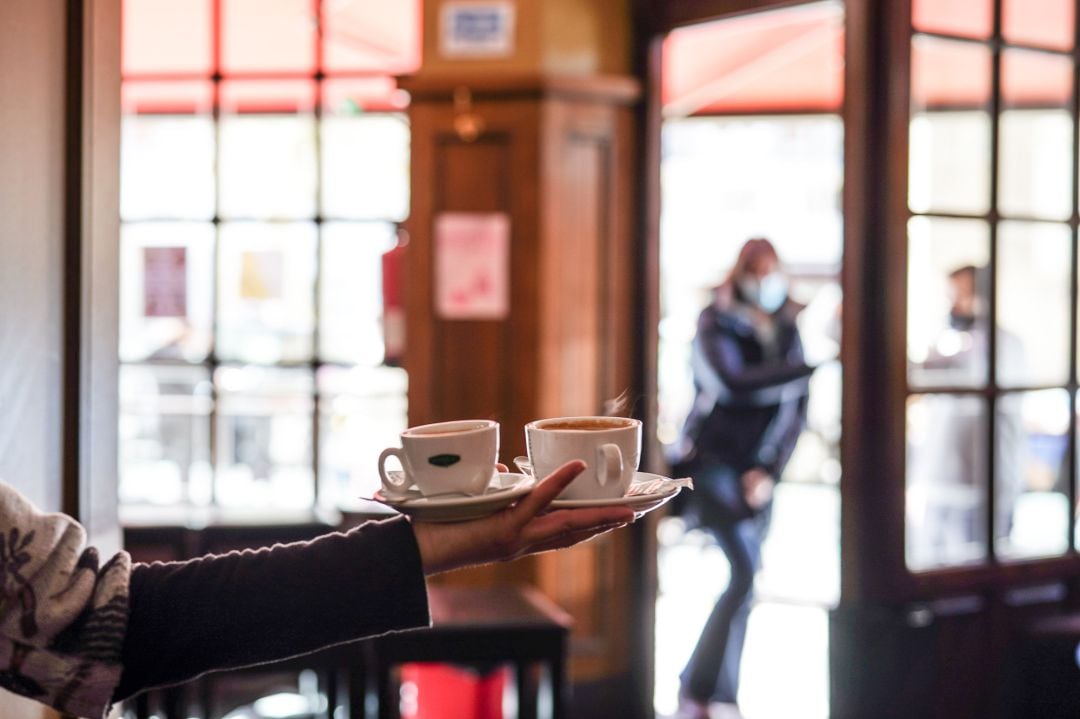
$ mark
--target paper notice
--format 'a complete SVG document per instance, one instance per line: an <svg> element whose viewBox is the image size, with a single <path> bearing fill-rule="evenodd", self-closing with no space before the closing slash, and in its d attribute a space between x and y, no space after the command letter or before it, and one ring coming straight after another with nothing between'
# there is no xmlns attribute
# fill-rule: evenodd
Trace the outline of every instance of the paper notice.
<svg viewBox="0 0 1080 719"><path fill-rule="evenodd" d="M500 320L509 316L509 266L510 224L509 217L503 213L441 213L435 221L435 286L437 315L445 319Z"/></svg>

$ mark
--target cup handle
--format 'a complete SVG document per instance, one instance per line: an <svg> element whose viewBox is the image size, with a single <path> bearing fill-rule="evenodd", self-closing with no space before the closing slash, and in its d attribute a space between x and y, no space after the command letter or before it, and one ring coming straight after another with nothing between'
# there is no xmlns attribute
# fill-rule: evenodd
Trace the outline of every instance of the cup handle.
<svg viewBox="0 0 1080 719"><path fill-rule="evenodd" d="M410 483L407 477L407 472L403 472L402 481L396 484L388 475L385 469L385 463L388 458L392 456L397 458L402 465L403 471L406 467L406 461L402 450L395 448L386 448L381 453L378 459L378 471L384 487L388 492L401 494L406 491Z"/></svg>
<svg viewBox="0 0 1080 719"><path fill-rule="evenodd" d="M623 470L623 459L618 445L608 443L597 448L597 478L600 485L604 486L610 481L617 484L620 480Z"/></svg>
<svg viewBox="0 0 1080 719"><path fill-rule="evenodd" d="M514 458L513 462L520 472L529 476L533 476L533 466L530 459L526 456L519 456Z"/></svg>

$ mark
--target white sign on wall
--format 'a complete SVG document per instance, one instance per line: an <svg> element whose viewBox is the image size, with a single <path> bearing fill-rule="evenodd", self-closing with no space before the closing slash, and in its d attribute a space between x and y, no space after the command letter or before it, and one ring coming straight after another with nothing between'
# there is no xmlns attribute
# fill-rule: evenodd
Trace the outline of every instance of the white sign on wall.
<svg viewBox="0 0 1080 719"><path fill-rule="evenodd" d="M439 214L435 221L435 289L437 314L443 319L476 320L499 320L508 317L510 304L509 273L510 222L505 213L474 213L452 212Z"/></svg>
<svg viewBox="0 0 1080 719"><path fill-rule="evenodd" d="M485 1L449 2L442 6L440 20L440 52L444 57L461 58L478 57L482 58L503 57L513 54L514 48L515 7L513 3L505 0L489 0Z"/></svg>

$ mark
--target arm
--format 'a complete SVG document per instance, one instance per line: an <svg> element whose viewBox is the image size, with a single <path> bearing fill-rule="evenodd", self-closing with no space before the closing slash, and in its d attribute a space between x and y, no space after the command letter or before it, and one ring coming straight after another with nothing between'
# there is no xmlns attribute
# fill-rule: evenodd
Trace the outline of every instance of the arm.
<svg viewBox="0 0 1080 719"><path fill-rule="evenodd" d="M114 696L117 701L150 687L185 681L208 671L267 662L380 633L428 624L425 575L457 568L570 545L633 520L633 512L624 506L539 514L584 467L580 462L565 465L543 481L514 507L485 518L469 522L441 524L407 521L403 518L362 525L346 534L332 533L312 541L213 556L180 563L137 565L131 577L131 616L123 654L124 674Z"/></svg>
<svg viewBox="0 0 1080 719"><path fill-rule="evenodd" d="M365 524L349 532L328 534L311 541L205 557L185 562L134 566L131 582L131 611L123 655L124 672L113 699L123 699L146 688L182 682L209 671L272 661L382 632L424 625L428 622L426 591L418 549L408 522L402 518Z"/></svg>
<svg viewBox="0 0 1080 719"><path fill-rule="evenodd" d="M776 415L769 424L759 443L757 451L757 464L771 476L778 480L789 460L797 442L806 424L808 397L804 395L795 399L785 401L780 407Z"/></svg>

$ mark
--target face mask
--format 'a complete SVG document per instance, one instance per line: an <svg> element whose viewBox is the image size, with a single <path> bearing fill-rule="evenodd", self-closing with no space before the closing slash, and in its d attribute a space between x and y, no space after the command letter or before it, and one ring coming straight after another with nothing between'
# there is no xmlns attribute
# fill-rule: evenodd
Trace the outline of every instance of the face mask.
<svg viewBox="0 0 1080 719"><path fill-rule="evenodd" d="M778 310L787 299L787 280L781 272L773 272L759 279L753 278L747 278L739 282L739 289L745 300L756 305L764 311L771 314Z"/></svg>
<svg viewBox="0 0 1080 719"><path fill-rule="evenodd" d="M952 312L949 317L949 324L952 329L960 331L970 331L974 328L976 317L972 314L963 314Z"/></svg>

